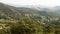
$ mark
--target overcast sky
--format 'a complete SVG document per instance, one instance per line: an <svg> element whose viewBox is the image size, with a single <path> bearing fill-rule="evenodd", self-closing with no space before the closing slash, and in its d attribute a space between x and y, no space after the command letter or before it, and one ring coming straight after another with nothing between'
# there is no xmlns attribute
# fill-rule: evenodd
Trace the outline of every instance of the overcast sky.
<svg viewBox="0 0 60 34"><path fill-rule="evenodd" d="M17 5L39 5L51 7L54 6L60 6L60 0L0 0L0 2L7 3L5 4Z"/></svg>

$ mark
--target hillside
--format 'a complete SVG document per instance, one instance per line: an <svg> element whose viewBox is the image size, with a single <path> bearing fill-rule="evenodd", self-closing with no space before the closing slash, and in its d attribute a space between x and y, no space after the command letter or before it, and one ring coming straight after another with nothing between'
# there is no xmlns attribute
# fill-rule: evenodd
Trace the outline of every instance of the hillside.
<svg viewBox="0 0 60 34"><path fill-rule="evenodd" d="M1 16L0 17L3 17L0 19L16 19L16 18L19 19L21 15L22 14L18 13L17 9L14 7L7 5L0 3L0 14ZM17 17L18 17L19 18L17 18Z"/></svg>
<svg viewBox="0 0 60 34"><path fill-rule="evenodd" d="M37 10L36 10L28 8L22 8L24 7L19 8L11 6L1 3L0 4L0 19L20 19L20 16L21 18L24 14L25 13L38 13L35 11L39 11Z"/></svg>
<svg viewBox="0 0 60 34"><path fill-rule="evenodd" d="M0 19L4 19L13 20L20 20L22 18L27 17L31 17L29 18L33 19L38 22L39 21L44 20L42 21L47 21L47 23L49 19L49 22L56 20L60 20L60 14L57 14L60 12L57 10L59 12L54 11L56 12L53 11L52 13L52 9L44 8L39 8L42 10L32 9L34 8L22 7L14 7L6 4L0 3ZM51 24L55 24L56 25L54 22ZM59 24L58 22L57 24Z"/></svg>
<svg viewBox="0 0 60 34"><path fill-rule="evenodd" d="M38 7L37 10L35 6L35 8L27 7L17 7L11 6L6 4L0 3L0 34L55 34L57 30L58 31L60 32L60 16L59 12L60 14L60 9L59 9L58 8L60 7L54 7L53 9L51 8L44 8L40 7L42 8ZM57 11L56 9L57 9L58 9ZM39 10L38 11L38 9L39 9ZM60 34L60 33L59 32L59 34Z"/></svg>

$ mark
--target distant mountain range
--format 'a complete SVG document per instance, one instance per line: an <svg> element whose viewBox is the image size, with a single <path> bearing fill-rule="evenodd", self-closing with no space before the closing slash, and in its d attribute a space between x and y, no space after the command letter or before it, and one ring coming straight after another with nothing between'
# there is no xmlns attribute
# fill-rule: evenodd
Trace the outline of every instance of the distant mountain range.
<svg viewBox="0 0 60 34"><path fill-rule="evenodd" d="M48 8L44 7L40 6L42 7L37 6L39 7L31 6L21 7L17 7L11 6L6 4L0 3L0 19L4 19L15 20L19 20L24 17L29 17L35 19L37 21L38 21L40 17L45 16L43 17L47 20L53 19L52 20L59 18L57 19L60 19L60 6L52 7L49 8L47 7Z"/></svg>
<svg viewBox="0 0 60 34"><path fill-rule="evenodd" d="M44 15L46 14L47 15L48 14L49 14L49 12L55 13L55 12L59 13L60 9L59 7L49 8L47 8L43 7L45 8L41 7L27 7L29 6L25 7L15 7L11 6L1 3L0 4L0 17L4 18L13 19L13 18L16 19L16 18L19 19L20 19L21 16L27 14L27 13L30 14L35 14L33 13L37 14L41 14L40 13ZM17 18L17 17L18 17L19 18ZM47 12L48 12L48 13L47 13ZM45 13L45 14L44 14L44 13Z"/></svg>

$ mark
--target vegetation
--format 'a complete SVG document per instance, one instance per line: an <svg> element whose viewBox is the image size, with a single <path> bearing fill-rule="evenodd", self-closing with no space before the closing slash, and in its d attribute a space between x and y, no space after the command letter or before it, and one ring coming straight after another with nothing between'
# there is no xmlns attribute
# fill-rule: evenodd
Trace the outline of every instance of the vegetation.
<svg viewBox="0 0 60 34"><path fill-rule="evenodd" d="M36 9L31 8L19 7L15 7L7 5L0 3L0 34L60 34L59 31L60 33L60 14L57 14L60 12L55 13L57 12L49 12L48 9L43 10L43 8L41 11Z"/></svg>

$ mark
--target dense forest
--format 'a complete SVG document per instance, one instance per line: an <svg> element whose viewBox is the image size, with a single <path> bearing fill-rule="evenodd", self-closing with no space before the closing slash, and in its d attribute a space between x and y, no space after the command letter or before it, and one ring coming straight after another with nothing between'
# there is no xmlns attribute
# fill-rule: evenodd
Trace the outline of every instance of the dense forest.
<svg viewBox="0 0 60 34"><path fill-rule="evenodd" d="M50 9L46 8L39 8L42 10L38 10L34 8L20 7L14 7L6 4L0 3L0 34L60 34L60 14L59 13L60 9L59 9L55 7L55 8L59 10L54 10L54 11Z"/></svg>

